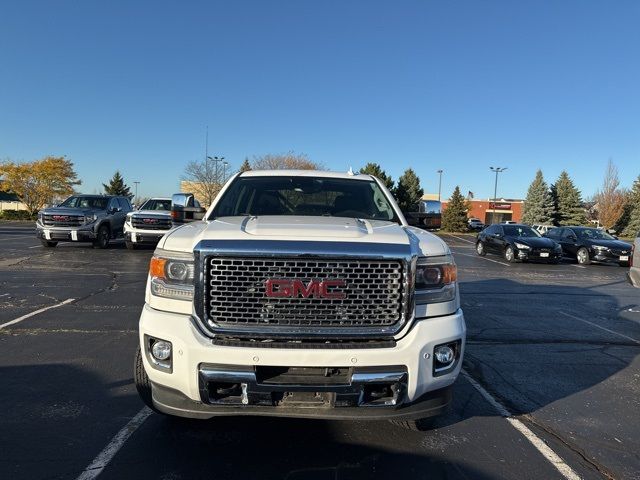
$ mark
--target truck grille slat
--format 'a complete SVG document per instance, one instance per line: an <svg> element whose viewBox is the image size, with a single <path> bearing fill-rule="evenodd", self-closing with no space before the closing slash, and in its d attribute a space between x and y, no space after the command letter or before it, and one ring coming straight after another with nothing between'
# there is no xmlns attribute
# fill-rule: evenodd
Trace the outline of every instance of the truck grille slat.
<svg viewBox="0 0 640 480"><path fill-rule="evenodd" d="M137 229L154 230L169 230L172 226L172 222L170 218L146 217L134 215L132 218L132 226Z"/></svg>
<svg viewBox="0 0 640 480"><path fill-rule="evenodd" d="M205 258L205 316L221 327L243 326L304 327L381 327L392 326L402 321L403 291L403 262L399 260L360 260L281 258L230 258L213 256ZM344 280L347 284L339 290L345 294L344 298L322 298L298 296L291 298L267 297L265 284L268 279L299 280L306 284L313 280Z"/></svg>
<svg viewBox="0 0 640 480"><path fill-rule="evenodd" d="M85 218L83 215L71 215L49 214L45 214L42 219L43 225L48 226L71 227L76 227L80 226L84 224Z"/></svg>

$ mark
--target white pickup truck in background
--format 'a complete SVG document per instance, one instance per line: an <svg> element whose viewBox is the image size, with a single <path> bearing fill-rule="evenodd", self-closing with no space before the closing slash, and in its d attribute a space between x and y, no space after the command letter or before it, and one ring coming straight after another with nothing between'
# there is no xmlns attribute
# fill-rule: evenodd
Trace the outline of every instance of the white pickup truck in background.
<svg viewBox="0 0 640 480"><path fill-rule="evenodd" d="M140 245L154 245L173 227L171 215L171 198L151 198L144 203L140 208L127 214L124 226L124 233L126 248L133 249Z"/></svg>
<svg viewBox="0 0 640 480"><path fill-rule="evenodd" d="M451 387L460 371L465 344L466 327L460 305L456 266L446 243L429 232L409 226L389 191L374 176L349 173L280 170L237 173L224 187L202 219L173 229L162 239L151 260L143 311L139 323L139 348L135 361L135 383L142 400L155 411L183 417L206 418L221 415L264 415L315 418L390 420L412 429L428 428L427 418L442 413L451 402Z"/></svg>

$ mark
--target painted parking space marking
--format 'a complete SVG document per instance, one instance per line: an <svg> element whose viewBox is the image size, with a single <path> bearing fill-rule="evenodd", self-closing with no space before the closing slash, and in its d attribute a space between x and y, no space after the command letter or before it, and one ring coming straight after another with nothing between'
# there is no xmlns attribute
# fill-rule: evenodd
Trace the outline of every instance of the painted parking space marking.
<svg viewBox="0 0 640 480"><path fill-rule="evenodd" d="M115 456L129 438L144 422L151 414L152 412L148 407L144 407L119 431L91 463L77 478L77 480L87 480L96 479Z"/></svg>
<svg viewBox="0 0 640 480"><path fill-rule="evenodd" d="M495 263L505 266L510 267L511 265L512 264L504 263L499 261L476 255L461 253L454 253L454 257L456 255L460 255L474 258L478 258L484 260Z"/></svg>
<svg viewBox="0 0 640 480"><path fill-rule="evenodd" d="M532 444L558 471L563 477L569 480L580 480L580 476L552 449L547 445L543 439L539 437L532 431L520 420L514 417L501 402L496 399L463 369L461 373L491 406L502 416Z"/></svg>
<svg viewBox="0 0 640 480"><path fill-rule="evenodd" d="M0 330L8 326L15 324L32 317L48 310L60 307L65 305L75 300L74 298L70 298L60 303L39 309L10 321L0 325Z"/></svg>
<svg viewBox="0 0 640 480"><path fill-rule="evenodd" d="M565 316L573 319L590 325L594 327L628 340L636 344L640 345L640 341L628 336L618 332L614 331L602 326L588 320L583 319L571 314L561 311L558 312Z"/></svg>

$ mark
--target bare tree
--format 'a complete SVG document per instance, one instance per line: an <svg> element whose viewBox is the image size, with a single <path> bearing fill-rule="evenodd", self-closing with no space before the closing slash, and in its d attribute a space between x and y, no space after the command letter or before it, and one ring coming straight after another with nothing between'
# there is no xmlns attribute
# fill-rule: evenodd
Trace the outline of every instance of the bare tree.
<svg viewBox="0 0 640 480"><path fill-rule="evenodd" d="M219 164L222 161L213 157L209 157L200 161L193 161L187 164L182 178L183 182L182 187L194 194L203 205L207 206L211 204L222 187L224 180L224 166Z"/></svg>
<svg viewBox="0 0 640 480"><path fill-rule="evenodd" d="M297 154L292 151L282 154L270 154L254 157L251 163L251 168L254 170L267 170L290 169L317 170L324 169L324 165L310 160L306 154Z"/></svg>
<svg viewBox="0 0 640 480"><path fill-rule="evenodd" d="M608 229L613 227L621 216L624 210L626 195L624 190L619 188L620 183L619 181L617 168L610 159L606 168L602 189L596 193L594 200L596 201L599 222L604 227Z"/></svg>

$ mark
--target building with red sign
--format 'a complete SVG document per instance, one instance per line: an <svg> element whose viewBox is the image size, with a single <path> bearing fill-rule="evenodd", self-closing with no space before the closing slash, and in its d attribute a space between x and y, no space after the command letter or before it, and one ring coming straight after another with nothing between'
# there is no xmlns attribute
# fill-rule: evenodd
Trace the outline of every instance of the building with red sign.
<svg viewBox="0 0 640 480"><path fill-rule="evenodd" d="M520 199L498 199L495 203L491 200L474 200L470 200L471 205L471 209L468 215L471 218L477 218L486 224L499 223L505 221L510 221L521 222L523 212L524 200ZM447 201L442 201L442 209L446 210Z"/></svg>

